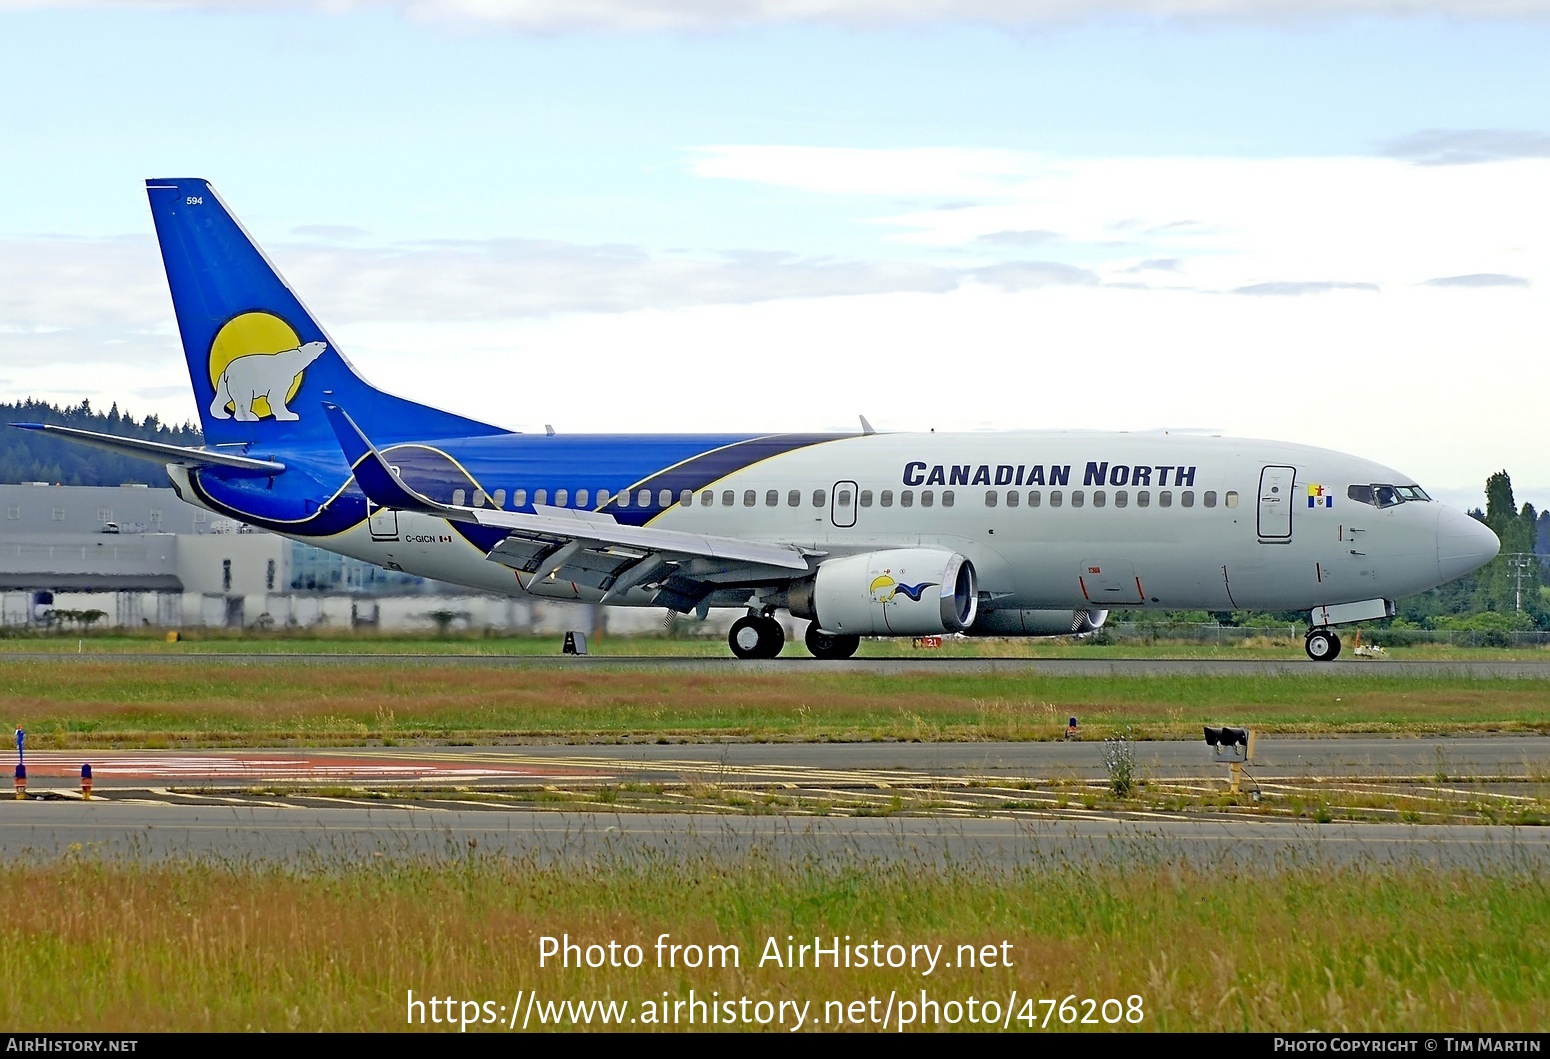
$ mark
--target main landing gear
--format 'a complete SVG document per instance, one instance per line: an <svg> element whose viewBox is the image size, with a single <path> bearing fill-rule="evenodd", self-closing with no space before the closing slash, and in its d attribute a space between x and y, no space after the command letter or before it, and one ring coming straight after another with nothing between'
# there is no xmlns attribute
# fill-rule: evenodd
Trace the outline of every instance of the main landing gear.
<svg viewBox="0 0 1550 1059"><path fill-rule="evenodd" d="M749 614L737 620L730 629L729 642L732 652L740 659L774 659L785 645L785 632L777 620L767 614Z"/></svg>
<svg viewBox="0 0 1550 1059"><path fill-rule="evenodd" d="M1330 628L1315 628L1310 630L1305 639L1305 650L1310 659L1316 662L1325 662L1334 660L1341 652L1341 642L1339 636Z"/></svg>
<svg viewBox="0 0 1550 1059"><path fill-rule="evenodd" d="M818 628L817 622L811 622L808 627L805 637L805 643L810 653L817 658L825 660L841 660L850 658L857 651L860 641L860 636L827 633Z"/></svg>

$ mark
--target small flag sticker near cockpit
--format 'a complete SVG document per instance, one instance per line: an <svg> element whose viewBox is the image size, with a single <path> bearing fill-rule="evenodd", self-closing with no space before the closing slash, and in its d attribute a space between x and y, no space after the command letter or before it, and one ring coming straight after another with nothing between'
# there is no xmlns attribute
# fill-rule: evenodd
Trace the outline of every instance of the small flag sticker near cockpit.
<svg viewBox="0 0 1550 1059"><path fill-rule="evenodd" d="M1308 489L1308 508L1314 508L1318 507L1333 508L1333 494L1328 492L1322 484L1309 484Z"/></svg>

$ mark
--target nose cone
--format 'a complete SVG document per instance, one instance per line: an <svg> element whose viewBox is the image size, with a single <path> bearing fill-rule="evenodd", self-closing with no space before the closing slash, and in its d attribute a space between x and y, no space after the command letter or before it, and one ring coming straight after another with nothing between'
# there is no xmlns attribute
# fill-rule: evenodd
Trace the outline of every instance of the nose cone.
<svg viewBox="0 0 1550 1059"><path fill-rule="evenodd" d="M1491 561L1500 552L1500 541L1491 529L1475 519L1461 512L1445 507L1439 513L1437 537L1439 572L1443 583L1462 577Z"/></svg>

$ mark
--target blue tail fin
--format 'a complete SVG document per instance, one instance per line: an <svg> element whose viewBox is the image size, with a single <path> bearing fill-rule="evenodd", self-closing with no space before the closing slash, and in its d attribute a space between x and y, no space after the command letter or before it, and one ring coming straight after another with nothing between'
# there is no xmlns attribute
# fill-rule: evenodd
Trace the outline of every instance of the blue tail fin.
<svg viewBox="0 0 1550 1059"><path fill-rule="evenodd" d="M341 406L373 437L388 442L497 434L503 429L412 402L377 390L359 376L206 181L193 178L147 180L147 190L207 445L251 443L261 448L291 444L333 446L336 439L321 406L324 401Z"/></svg>

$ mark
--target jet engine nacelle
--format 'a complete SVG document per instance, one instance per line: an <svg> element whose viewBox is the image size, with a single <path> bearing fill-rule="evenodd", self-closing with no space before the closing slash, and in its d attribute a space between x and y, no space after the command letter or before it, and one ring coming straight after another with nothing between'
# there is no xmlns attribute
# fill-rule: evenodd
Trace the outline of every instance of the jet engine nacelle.
<svg viewBox="0 0 1550 1059"><path fill-rule="evenodd" d="M962 555L934 549L900 549L873 552L823 561L813 580L791 588L787 604L795 616L812 619L825 632L840 635L928 635L964 631L976 621L978 600L977 577L972 563Z"/></svg>
<svg viewBox="0 0 1550 1059"><path fill-rule="evenodd" d="M972 635L999 636L1039 636L1080 635L1093 632L1102 627L1108 616L1108 610L1041 610L994 610L981 614L968 631Z"/></svg>

